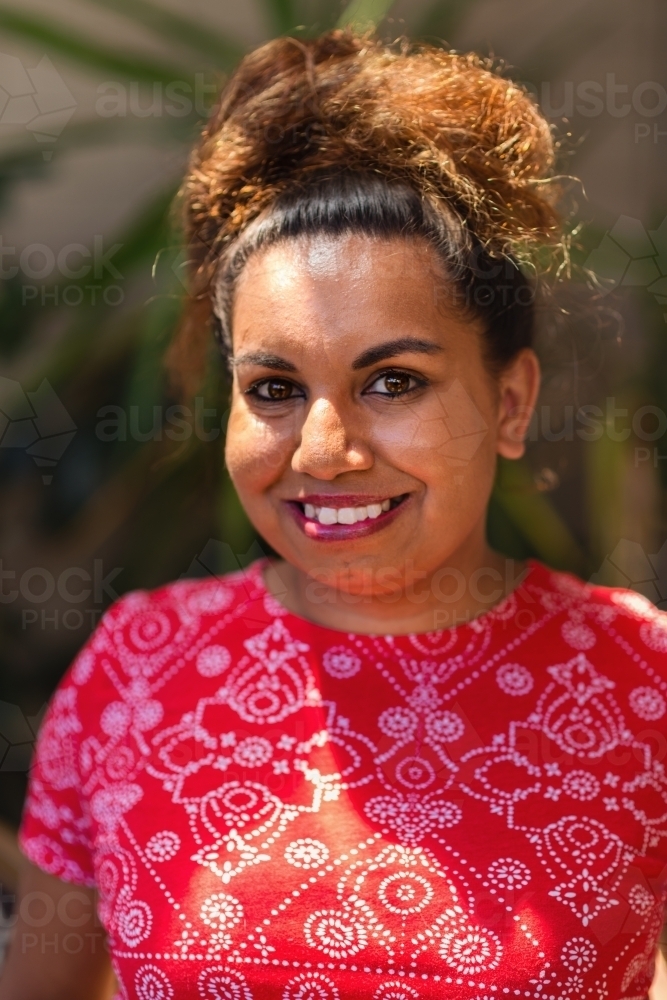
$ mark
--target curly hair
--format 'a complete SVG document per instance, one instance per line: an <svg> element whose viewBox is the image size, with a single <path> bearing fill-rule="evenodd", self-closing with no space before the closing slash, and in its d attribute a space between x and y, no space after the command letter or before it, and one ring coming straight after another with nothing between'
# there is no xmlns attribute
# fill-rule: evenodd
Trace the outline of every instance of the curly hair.
<svg viewBox="0 0 667 1000"><path fill-rule="evenodd" d="M431 45L385 44L371 37L335 29L311 40L279 38L246 55L226 86L192 156L181 194L190 266L191 298L184 322L171 351L171 365L181 374L194 371L201 362L211 318L226 354L231 350L230 317L234 280L250 254L266 243L303 233L359 229L375 235L421 235L436 246L450 279L466 289L466 303L486 320L491 360L502 364L530 340L532 301L513 294L510 306L491 293L489 305L475 291L483 274L487 291L493 284L491 262L510 261L509 280L514 290L527 286L526 267L546 243L558 247L561 233L553 181L554 142L548 125L524 89L494 72L488 62L473 54L456 54Z"/></svg>

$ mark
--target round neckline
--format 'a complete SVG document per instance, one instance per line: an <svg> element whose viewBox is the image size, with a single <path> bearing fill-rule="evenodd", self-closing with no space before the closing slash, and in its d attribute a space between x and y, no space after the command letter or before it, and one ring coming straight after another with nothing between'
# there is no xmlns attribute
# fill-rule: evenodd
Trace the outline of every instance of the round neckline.
<svg viewBox="0 0 667 1000"><path fill-rule="evenodd" d="M333 628L304 617L289 609L271 592L264 578L264 570L272 561L266 556L255 561L245 572L253 574L255 582L263 597L269 597L282 611L280 618L293 619L301 626L355 639L378 639L397 640L424 639L441 637L445 633L452 635L460 634L464 631L479 627L485 620L496 621L501 618L503 611L507 609L517 592L529 581L546 568L537 560L532 558L525 559L526 566L525 573L513 589L494 605L473 618L448 627L420 632L392 633L375 632L363 633Z"/></svg>

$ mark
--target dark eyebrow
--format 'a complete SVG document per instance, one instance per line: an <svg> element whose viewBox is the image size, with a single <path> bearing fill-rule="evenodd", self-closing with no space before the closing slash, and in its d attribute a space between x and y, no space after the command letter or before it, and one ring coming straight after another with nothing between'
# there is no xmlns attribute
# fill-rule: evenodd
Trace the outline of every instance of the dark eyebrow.
<svg viewBox="0 0 667 1000"><path fill-rule="evenodd" d="M444 350L441 346L433 342L410 337L403 337L368 349L358 356L352 363L352 370L358 370L404 353L415 353L432 354Z"/></svg>
<svg viewBox="0 0 667 1000"><path fill-rule="evenodd" d="M251 364L279 371L294 372L298 370L294 364L276 355L259 352L250 352L233 359L233 366L236 368L245 364Z"/></svg>

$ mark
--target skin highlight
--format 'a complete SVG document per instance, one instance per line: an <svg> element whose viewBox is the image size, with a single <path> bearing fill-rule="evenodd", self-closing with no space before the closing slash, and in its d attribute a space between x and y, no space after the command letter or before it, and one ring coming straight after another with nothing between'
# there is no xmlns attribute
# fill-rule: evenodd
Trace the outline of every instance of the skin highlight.
<svg viewBox="0 0 667 1000"><path fill-rule="evenodd" d="M226 449L227 467L249 517L260 534L283 557L266 573L267 586L292 612L331 628L362 633L399 633L427 631L476 616L496 603L508 590L505 558L489 548L485 536L486 511L493 484L497 457L519 458L539 386L539 364L532 350L522 350L500 375L492 375L484 359L484 332L478 322L462 316L448 305L447 283L433 249L417 239L376 239L360 233L340 237L318 236L280 242L251 256L237 284L233 315L234 375ZM317 505L338 508L392 497L392 508L374 523L324 529L303 515L303 502L314 498Z"/></svg>

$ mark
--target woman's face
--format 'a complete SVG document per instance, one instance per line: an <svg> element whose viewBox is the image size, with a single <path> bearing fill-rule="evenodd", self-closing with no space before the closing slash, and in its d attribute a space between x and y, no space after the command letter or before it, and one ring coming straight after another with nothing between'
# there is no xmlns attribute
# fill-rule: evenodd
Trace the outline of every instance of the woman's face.
<svg viewBox="0 0 667 1000"><path fill-rule="evenodd" d="M285 241L251 257L237 284L233 317L234 381L226 450L227 466L246 511L261 536L296 569L347 592L387 593L461 559L469 547L484 546L485 511L493 483L497 453L517 458L538 380L537 362L531 351L524 351L498 380L490 375L483 361L481 327L448 309L445 287L433 250L415 239L380 240L356 234L338 238L325 236Z"/></svg>

